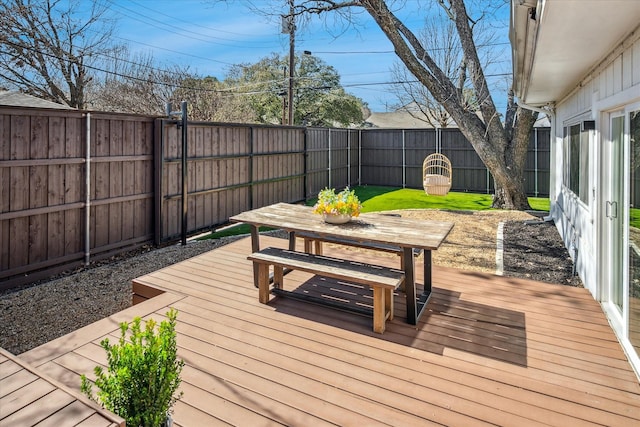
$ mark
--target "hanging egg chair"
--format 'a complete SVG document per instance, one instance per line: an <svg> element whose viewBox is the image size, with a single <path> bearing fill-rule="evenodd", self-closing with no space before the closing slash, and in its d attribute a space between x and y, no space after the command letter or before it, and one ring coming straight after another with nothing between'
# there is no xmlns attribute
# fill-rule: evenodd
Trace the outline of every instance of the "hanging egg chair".
<svg viewBox="0 0 640 427"><path fill-rule="evenodd" d="M426 194L443 196L447 194L451 187L452 170L450 160L442 154L438 153L434 153L426 157L423 163L423 183Z"/></svg>

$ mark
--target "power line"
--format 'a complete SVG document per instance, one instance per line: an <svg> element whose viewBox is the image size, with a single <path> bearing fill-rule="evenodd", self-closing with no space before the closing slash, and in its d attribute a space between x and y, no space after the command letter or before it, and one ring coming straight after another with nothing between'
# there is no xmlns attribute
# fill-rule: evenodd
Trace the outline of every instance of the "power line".
<svg viewBox="0 0 640 427"><path fill-rule="evenodd" d="M169 18L173 21L179 21L189 25L190 26L196 26L207 30L211 30L223 33L239 36L245 37L247 36L251 36L251 34L231 32L210 27L201 25L197 23L184 20L177 17L173 15L170 15L163 13L155 8L153 9L147 7L138 2L133 0L129 0L129 2L137 5L141 8ZM108 0L108 1L112 3L112 0Z"/></svg>
<svg viewBox="0 0 640 427"><path fill-rule="evenodd" d="M113 0L107 0L111 5L133 14L134 16L120 11L116 11L111 8L112 12L125 16L136 21L141 22L152 27L183 37L187 37L206 43L222 46L236 48L241 48L245 49L258 47L267 48L273 45L256 42L257 46L247 46L235 44L216 42L210 39L221 40L225 42L235 42L234 40L213 36L185 29L169 23L158 20L149 16L144 16L137 11L113 2ZM178 31L168 31L167 28L176 30ZM152 10L142 6L140 6L148 10ZM162 14L166 16L173 19L175 18ZM188 36L184 34L191 34ZM160 25L153 24L155 23Z"/></svg>
<svg viewBox="0 0 640 427"><path fill-rule="evenodd" d="M379 51L314 51L313 54L335 54L339 55L344 54L393 54L397 53L393 50L381 50ZM494 43L479 44L475 46L479 48L482 47L488 47L505 45L509 45L509 42L498 42ZM428 50L439 51L452 49L448 47L435 47Z"/></svg>
<svg viewBox="0 0 640 427"><path fill-rule="evenodd" d="M280 80L273 80L265 82L252 82L244 85L222 89L211 89L198 87L186 86L182 84L170 83L134 76L124 74L94 66L85 64L84 67L90 69L123 78L168 87L178 88L202 92L217 93L228 95L250 95L264 93L274 93L272 89L260 91L238 92L239 89L246 86L257 85L280 82ZM354 87L381 86L404 84L421 83L417 80L408 80L404 81L376 82L345 84L340 84L341 88ZM298 89L313 90L325 90L328 86L298 86ZM21 46L5 40L5 43L28 50L36 51L35 47L27 46ZM487 74L486 77L510 76L510 73L500 73L498 74ZM39 52L43 55L57 59L65 59L46 52Z"/></svg>

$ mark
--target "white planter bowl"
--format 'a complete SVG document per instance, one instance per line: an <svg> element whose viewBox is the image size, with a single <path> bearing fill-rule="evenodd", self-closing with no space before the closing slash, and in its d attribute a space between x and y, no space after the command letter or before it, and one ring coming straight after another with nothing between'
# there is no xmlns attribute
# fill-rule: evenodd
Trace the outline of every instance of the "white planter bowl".
<svg viewBox="0 0 640 427"><path fill-rule="evenodd" d="M349 222L351 219L351 215L345 214L330 214L324 213L323 216L324 221L331 224L343 224Z"/></svg>

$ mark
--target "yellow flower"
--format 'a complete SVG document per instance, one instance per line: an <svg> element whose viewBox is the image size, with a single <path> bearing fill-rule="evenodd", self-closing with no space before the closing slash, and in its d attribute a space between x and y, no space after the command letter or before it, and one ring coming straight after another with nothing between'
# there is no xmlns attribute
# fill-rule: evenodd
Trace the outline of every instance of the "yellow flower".
<svg viewBox="0 0 640 427"><path fill-rule="evenodd" d="M325 188L318 193L318 200L314 208L314 213L321 214L326 213L341 214L345 214L353 216L358 216L361 209L361 204L354 190L350 190L348 187L336 194L334 189Z"/></svg>

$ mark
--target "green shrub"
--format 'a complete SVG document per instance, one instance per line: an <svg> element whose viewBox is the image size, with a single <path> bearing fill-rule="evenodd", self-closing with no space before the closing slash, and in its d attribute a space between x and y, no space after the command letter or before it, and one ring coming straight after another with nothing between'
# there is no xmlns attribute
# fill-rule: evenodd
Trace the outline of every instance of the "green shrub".
<svg viewBox="0 0 640 427"><path fill-rule="evenodd" d="M95 367L94 372L96 376L95 385L99 390L94 398L91 383L84 374L81 378L81 391L93 400L126 420L126 425L133 427L159 427L164 423L172 407L182 394L175 395L181 381L179 377L185 362L177 359L177 349L175 328L177 311L172 308L167 314L168 319L161 322L156 333L156 322L152 319L148 320L143 331L141 318L136 317L131 324L124 322L120 325L121 335L119 343L111 345L107 337L100 343L107 353L108 362L107 373L99 366Z"/></svg>

